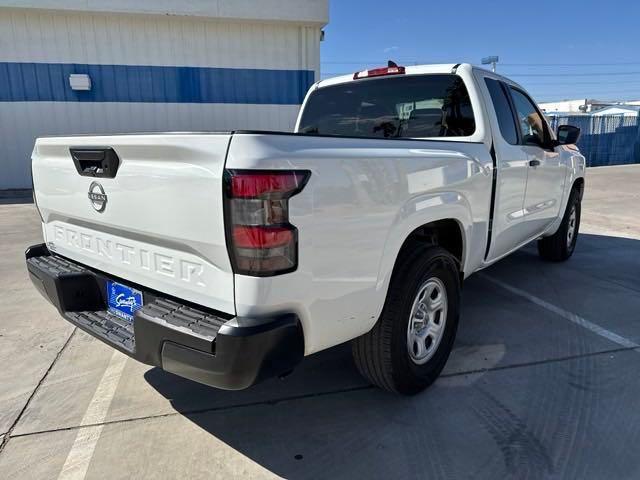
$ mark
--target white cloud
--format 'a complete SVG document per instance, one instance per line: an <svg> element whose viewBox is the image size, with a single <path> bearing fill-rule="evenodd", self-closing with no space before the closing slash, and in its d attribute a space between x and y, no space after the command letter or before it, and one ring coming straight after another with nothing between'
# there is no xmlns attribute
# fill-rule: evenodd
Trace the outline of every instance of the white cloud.
<svg viewBox="0 0 640 480"><path fill-rule="evenodd" d="M384 53L388 53L393 52L399 50L399 47L397 46L390 46L392 47L388 47L383 50Z"/></svg>

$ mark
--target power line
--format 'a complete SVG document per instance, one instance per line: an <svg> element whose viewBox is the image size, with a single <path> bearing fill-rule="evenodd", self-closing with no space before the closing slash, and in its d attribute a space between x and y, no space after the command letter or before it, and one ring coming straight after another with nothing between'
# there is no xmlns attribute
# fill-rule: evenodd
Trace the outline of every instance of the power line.
<svg viewBox="0 0 640 480"><path fill-rule="evenodd" d="M571 67L604 66L640 65L640 61L635 62L617 62L595 63L501 63L500 66L525 66L538 67L542 66L551 67ZM362 64L386 62L388 58L383 59L370 60L353 60L331 61L321 61L321 64L334 65L345 65ZM396 61L401 61L416 64L423 64L434 63L434 60L411 60L400 57L395 57L391 55ZM438 61L436 62L445 64L450 63L457 63L452 61Z"/></svg>
<svg viewBox="0 0 640 480"><path fill-rule="evenodd" d="M564 100L573 99L598 98L615 98L618 102L622 97L636 100L640 99L640 91L636 91L632 92L618 92L614 93L596 92L576 93L572 95L552 92L548 92L545 94L536 94L535 92L531 92L533 97L539 102L544 102L545 101L540 99L547 99L552 98Z"/></svg>
<svg viewBox="0 0 640 480"><path fill-rule="evenodd" d="M528 85L532 85L539 86L537 85L558 86L589 85L606 85L607 83L624 84L636 84L640 85L640 80L612 80L608 82L604 79L601 81L594 81L596 82L589 81L585 82L581 81L571 82L562 81L554 82L545 82L529 81L525 83Z"/></svg>
<svg viewBox="0 0 640 480"><path fill-rule="evenodd" d="M501 63L501 66L562 66L572 67L593 66L611 66L634 65L640 65L640 62L612 62L608 63Z"/></svg>
<svg viewBox="0 0 640 480"><path fill-rule="evenodd" d="M579 73L505 73L509 77L581 77L604 76L617 76L640 75L640 71L634 71L630 72L601 72ZM354 72L322 72L323 75L346 75Z"/></svg>
<svg viewBox="0 0 640 480"><path fill-rule="evenodd" d="M550 97L542 97L536 100L536 103L540 104L549 103L557 103L575 100L592 99L595 97L591 96L581 96L569 98L565 97L556 97L552 96ZM626 97L616 97L616 99L611 101L615 105L613 102L624 102L635 101L639 100L637 96L628 96ZM609 101L605 100L608 104Z"/></svg>
<svg viewBox="0 0 640 480"><path fill-rule="evenodd" d="M533 91L547 90L545 86L552 88L564 86L571 87L583 85L595 86L586 90L590 93L582 93L580 87L569 90L554 88L552 95L572 95L581 96L604 95L618 95L628 93L634 93L640 96L640 79L617 79L620 77L640 75L640 71L623 72L590 72L568 73L526 73L522 72L512 73L507 73L508 77L524 78L520 81ZM560 64L502 64L508 65L555 66L564 65L569 66L601 66L626 65L640 65L640 62L608 62L610 63ZM605 77L617 77L614 79L601 78L597 81L571 81L565 80L536 82L537 77L551 78L562 77L566 78L581 77L590 77L594 78ZM349 75L353 72L322 72L322 78L341 75ZM617 85L624 85L631 87L638 85L638 89L620 89ZM532 78L535 80L526 80Z"/></svg>
<svg viewBox="0 0 640 480"><path fill-rule="evenodd" d="M628 88L620 87L614 87L605 85L601 87L597 85L585 86L580 87L572 88L568 86L564 86L559 88L552 86L539 86L535 85L523 84L528 90L537 92L541 91L546 92L559 92L561 93L565 91L569 92L590 91L596 90L601 91L608 91L615 92L625 90L631 90L636 89L640 94L640 85L636 85L626 86Z"/></svg>
<svg viewBox="0 0 640 480"><path fill-rule="evenodd" d="M640 71L634 71L632 72L601 72L579 73L506 73L510 77L578 77L601 76L615 76L636 75L640 75Z"/></svg>
<svg viewBox="0 0 640 480"><path fill-rule="evenodd" d="M596 91L578 92L552 92L538 93L534 91L529 91L534 97L555 96L555 97L560 96L573 98L588 97L597 97L608 96L617 97L621 95L632 95L637 98L640 98L640 89L636 90L630 90L628 91L624 90L613 92Z"/></svg>

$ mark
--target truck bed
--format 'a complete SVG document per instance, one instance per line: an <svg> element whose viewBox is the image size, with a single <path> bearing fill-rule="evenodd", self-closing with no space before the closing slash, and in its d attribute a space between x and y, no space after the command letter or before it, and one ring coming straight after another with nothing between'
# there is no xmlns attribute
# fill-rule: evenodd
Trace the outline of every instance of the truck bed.
<svg viewBox="0 0 640 480"><path fill-rule="evenodd" d="M380 312L391 270L402 241L416 227L438 218L461 218L460 227L472 238L461 262L473 270L483 259L491 192L491 156L483 143L404 139L392 140L260 132L186 133L38 138L33 156L35 196L42 217L45 241L50 251L97 270L159 292L230 315L247 316L272 314L285 310L298 314L305 330L305 353L311 353L336 343L335 328L346 338L353 338L372 325ZM290 200L290 222L296 226L299 263L292 273L264 278L234 274L230 261L225 230L224 181L225 170L279 170L309 170L310 179L304 190ZM112 148L121 161L114 178L98 178L80 174L70 153L73 149ZM98 181L107 196L107 207L100 213L89 197L92 183Z"/></svg>

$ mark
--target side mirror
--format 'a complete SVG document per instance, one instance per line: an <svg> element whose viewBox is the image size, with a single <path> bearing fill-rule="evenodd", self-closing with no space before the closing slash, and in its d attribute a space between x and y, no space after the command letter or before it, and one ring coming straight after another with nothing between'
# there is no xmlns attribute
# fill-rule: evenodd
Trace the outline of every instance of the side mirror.
<svg viewBox="0 0 640 480"><path fill-rule="evenodd" d="M557 130L557 141L558 145L572 145L577 143L580 136L580 128L574 126L568 125L560 125Z"/></svg>

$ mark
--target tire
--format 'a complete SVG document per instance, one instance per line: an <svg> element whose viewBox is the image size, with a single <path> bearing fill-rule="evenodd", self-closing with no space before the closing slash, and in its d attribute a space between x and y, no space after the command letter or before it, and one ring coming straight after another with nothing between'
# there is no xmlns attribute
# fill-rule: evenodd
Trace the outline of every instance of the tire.
<svg viewBox="0 0 640 480"><path fill-rule="evenodd" d="M560 226L555 234L538 240L538 251L541 258L548 261L559 262L565 261L571 257L575 249L579 230L581 214L581 208L580 193L575 187L571 192L563 218Z"/></svg>
<svg viewBox="0 0 640 480"><path fill-rule="evenodd" d="M353 340L352 348L354 360L359 371L372 384L389 391L409 395L417 394L433 383L443 369L452 349L458 325L460 296L460 277L456 259L445 250L439 247L417 245L408 249L399 259L393 274L383 310L373 329L364 335ZM429 308L436 305L443 291L445 295L440 299L443 309ZM424 335L424 342L421 350L420 341ZM418 294L425 294L421 301Z"/></svg>

